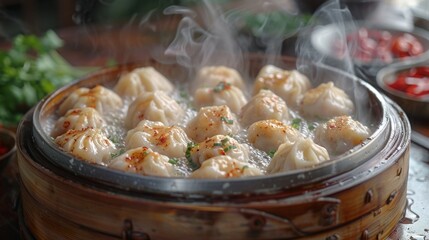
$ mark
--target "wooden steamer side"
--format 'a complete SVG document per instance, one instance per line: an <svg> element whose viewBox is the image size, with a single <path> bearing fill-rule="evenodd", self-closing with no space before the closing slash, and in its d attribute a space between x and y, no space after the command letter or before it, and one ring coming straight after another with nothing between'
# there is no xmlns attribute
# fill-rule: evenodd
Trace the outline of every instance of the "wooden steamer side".
<svg viewBox="0 0 429 240"><path fill-rule="evenodd" d="M198 236L207 239L277 239L281 238L326 239L385 239L403 216L406 205L406 187L408 172L409 150L409 139L403 134L408 128L406 120L399 127L403 130L392 135L387 147L371 160L353 171L313 184L297 188L287 192L280 192L262 196L239 196L226 201L188 201L170 196L165 197L146 193L129 193L81 179L66 172L46 161L37 148L32 148L31 121L27 116L18 133L20 135L18 161L21 174L21 182L23 217L25 226L36 239L184 239Z"/></svg>

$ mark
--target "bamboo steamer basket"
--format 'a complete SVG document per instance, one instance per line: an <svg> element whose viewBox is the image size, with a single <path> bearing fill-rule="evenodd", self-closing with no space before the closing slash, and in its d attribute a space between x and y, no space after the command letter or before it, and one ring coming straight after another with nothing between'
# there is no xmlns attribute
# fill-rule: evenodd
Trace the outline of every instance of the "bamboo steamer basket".
<svg viewBox="0 0 429 240"><path fill-rule="evenodd" d="M410 137L410 127L406 116L398 106L381 95L368 84L338 70L324 66L317 66L307 73L322 78L337 76L338 81L355 81L362 96L356 96L358 108L363 109L367 119L375 129L373 136L363 145L327 164L311 169L276 175L244 179L212 180L146 177L118 172L76 160L57 149L40 130L46 118L52 114L65 96L78 87L102 84L111 87L120 74L132 70L137 65L127 65L101 71L60 89L40 102L36 108L29 112L21 123L17 132L18 162L20 171L22 204L22 227L29 232L24 238L47 239L184 239L198 237L204 239L385 239L403 216L406 205L406 188L408 172ZM166 75L187 78L188 74L176 66L164 66L151 60L139 65L152 65ZM262 60L250 61L253 77L263 64ZM295 64L294 59L283 59L283 64L291 66Z"/></svg>

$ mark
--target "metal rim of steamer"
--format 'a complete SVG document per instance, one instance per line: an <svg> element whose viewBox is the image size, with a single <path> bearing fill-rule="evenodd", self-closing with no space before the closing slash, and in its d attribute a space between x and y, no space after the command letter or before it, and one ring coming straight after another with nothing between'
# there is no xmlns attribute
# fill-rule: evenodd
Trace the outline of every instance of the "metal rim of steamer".
<svg viewBox="0 0 429 240"><path fill-rule="evenodd" d="M55 165L60 167L80 177L87 178L106 185L128 191L185 196L198 199L210 195L227 196L245 194L269 194L315 182L343 173L355 168L370 159L384 148L391 132L390 121L387 111L388 106L383 96L367 83L351 75L334 68L318 64L317 69L319 75L320 71L332 74L336 74L356 84L357 88L361 90L372 103L377 107L379 121L373 134L362 146L357 146L353 150L334 159L309 170L299 170L278 174L255 177L232 179L198 179L153 177L121 172L75 159L70 155L58 149L49 136L44 132L42 115L46 104L60 92L73 86L82 85L81 81L68 85L42 100L35 108L33 116L33 135L35 144L46 158ZM115 67L98 73L102 74L109 71L115 71Z"/></svg>

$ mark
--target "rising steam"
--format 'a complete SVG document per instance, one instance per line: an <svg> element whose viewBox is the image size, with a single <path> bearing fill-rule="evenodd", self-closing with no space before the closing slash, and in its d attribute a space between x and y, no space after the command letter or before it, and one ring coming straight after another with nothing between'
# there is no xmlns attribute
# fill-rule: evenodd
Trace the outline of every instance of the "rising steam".
<svg viewBox="0 0 429 240"><path fill-rule="evenodd" d="M313 15L308 28L304 29L300 31L296 47L296 51L298 56L297 67L299 69L305 69L309 60L316 63L330 65L349 73L354 74L353 62L350 58L349 49L348 47L342 49L341 55L335 55L332 51L337 43L346 43L347 32L353 32L356 28L351 13L347 8L342 8L338 1L328 1L317 10Z"/></svg>
<svg viewBox="0 0 429 240"><path fill-rule="evenodd" d="M243 76L246 80L249 66L248 53L257 51L264 56L263 60L265 64L272 64L282 67L282 62L278 60L282 53L283 43L285 39L295 35L304 24L299 19L294 22L295 26L292 30L288 30L288 24L277 25L275 30L273 29L272 19L268 13L273 11L280 12L293 20L298 13L291 10L290 3L256 1L248 5L234 6L234 8L228 7L228 10L224 10L220 5L216 5L211 1L203 0L198 8L192 10L187 8L176 6L167 7L164 11L165 16L174 14L183 16L178 26L176 34L174 38L164 51L162 57L158 52L152 55L157 59L166 62L166 57L173 57L177 63L189 70L191 74L194 73L203 66L214 65L221 65L237 69ZM248 16L252 16L262 23L256 28L251 29L251 36L243 34L243 29ZM258 39L259 47L257 50L252 44L252 39Z"/></svg>
<svg viewBox="0 0 429 240"><path fill-rule="evenodd" d="M166 56L174 56L179 64L194 72L203 66L214 65L222 65L240 70L245 70L243 53L246 46L241 45L237 40L237 32L227 20L220 6L216 6L208 1L203 1L200 16L191 10L174 6L168 8L164 10L164 14L185 14L178 27L176 35L174 39L165 51Z"/></svg>

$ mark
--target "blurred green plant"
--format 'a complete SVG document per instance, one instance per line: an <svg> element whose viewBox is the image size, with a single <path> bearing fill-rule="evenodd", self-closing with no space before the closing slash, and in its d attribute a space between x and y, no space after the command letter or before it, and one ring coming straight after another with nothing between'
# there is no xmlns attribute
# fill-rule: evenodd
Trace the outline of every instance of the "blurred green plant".
<svg viewBox="0 0 429 240"><path fill-rule="evenodd" d="M34 35L19 35L14 38L11 49L0 51L0 125L7 126L16 126L27 111L45 96L60 87L87 73L88 70L77 68L70 65L56 50L63 45L63 41L58 37L54 31L47 31L44 36L38 37Z"/></svg>
<svg viewBox="0 0 429 240"><path fill-rule="evenodd" d="M289 36L294 34L309 23L311 16L307 14L299 15L294 15L284 11L272 11L270 12L253 13L245 12L243 13L244 25L242 29L251 32L253 36L258 37Z"/></svg>

